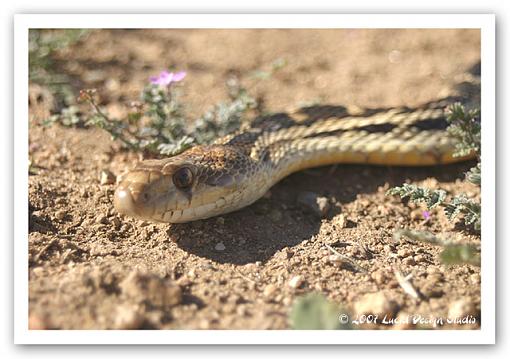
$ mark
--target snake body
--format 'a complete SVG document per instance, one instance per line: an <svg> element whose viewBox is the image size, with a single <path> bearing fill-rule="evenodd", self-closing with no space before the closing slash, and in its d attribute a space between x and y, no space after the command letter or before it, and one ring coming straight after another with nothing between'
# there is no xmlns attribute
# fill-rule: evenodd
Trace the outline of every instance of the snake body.
<svg viewBox="0 0 510 359"><path fill-rule="evenodd" d="M284 113L257 118L236 132L219 139L211 145L194 147L174 157L164 159L142 161L123 177L114 195L114 204L118 212L145 220L176 223L193 221L235 211L252 203L264 195L270 187L291 173L307 168L339 163L411 166L422 166L444 164L465 160L474 156L454 157L455 141L446 131L447 123L444 109L451 100L440 100L416 108L350 109L340 106L314 106L302 108L290 114Z"/></svg>

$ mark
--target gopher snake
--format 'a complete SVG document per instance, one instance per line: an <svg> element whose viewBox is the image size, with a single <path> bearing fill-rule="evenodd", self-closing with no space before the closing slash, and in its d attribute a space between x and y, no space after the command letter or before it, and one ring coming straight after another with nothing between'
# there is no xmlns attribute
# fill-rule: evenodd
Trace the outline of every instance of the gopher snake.
<svg viewBox="0 0 510 359"><path fill-rule="evenodd" d="M452 99L446 99L415 108L394 108L350 111L341 106L315 106L303 108L292 114L285 113L258 118L238 131L223 138L208 146L196 146L174 157L158 160L148 160L138 163L135 168L125 175L114 195L114 205L118 212L146 220L176 223L203 219L237 210L252 203L264 195L269 188L289 174L307 168L338 163L352 163L409 166L420 166L444 164L465 160L472 157L453 157L455 142L445 130L447 126L444 110Z"/></svg>

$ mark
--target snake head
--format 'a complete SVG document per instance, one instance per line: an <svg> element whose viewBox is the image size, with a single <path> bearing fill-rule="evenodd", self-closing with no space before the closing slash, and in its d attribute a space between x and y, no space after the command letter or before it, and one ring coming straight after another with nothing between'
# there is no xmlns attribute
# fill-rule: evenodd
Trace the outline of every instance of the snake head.
<svg viewBox="0 0 510 359"><path fill-rule="evenodd" d="M239 203L244 197L239 194L243 191L246 175L245 171L249 167L242 153L231 153L223 146L203 148L199 146L180 155L171 158L160 160L147 160L139 163L123 177L114 195L114 206L119 213L141 219L163 222L178 223L191 221L210 217L234 210L247 203Z"/></svg>
<svg viewBox="0 0 510 359"><path fill-rule="evenodd" d="M123 177L114 195L114 206L119 213L137 218L169 222L163 217L166 212L173 209L178 209L190 204L192 197L192 193L196 180L196 169L192 164L184 162L164 160L147 160L139 163Z"/></svg>

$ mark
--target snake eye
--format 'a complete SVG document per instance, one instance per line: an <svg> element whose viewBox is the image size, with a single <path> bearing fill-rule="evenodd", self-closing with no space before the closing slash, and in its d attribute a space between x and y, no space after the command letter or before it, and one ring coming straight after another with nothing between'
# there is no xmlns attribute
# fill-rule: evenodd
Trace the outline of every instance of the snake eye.
<svg viewBox="0 0 510 359"><path fill-rule="evenodd" d="M192 185L193 181L193 175L192 171L188 168L186 167L182 167L175 172L173 176L173 182L176 187L180 189L186 189L190 187Z"/></svg>

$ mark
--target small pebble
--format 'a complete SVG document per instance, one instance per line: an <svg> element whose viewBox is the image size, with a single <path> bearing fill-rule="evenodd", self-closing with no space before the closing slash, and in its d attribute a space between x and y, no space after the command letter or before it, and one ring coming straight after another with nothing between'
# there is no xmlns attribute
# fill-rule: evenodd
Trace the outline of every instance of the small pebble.
<svg viewBox="0 0 510 359"><path fill-rule="evenodd" d="M344 214L340 214L338 217L338 218L337 222L340 228L346 228L347 226L347 219L345 215Z"/></svg>
<svg viewBox="0 0 510 359"><path fill-rule="evenodd" d="M383 272L384 271L376 271L378 272L374 272L371 274L371 278L379 285L384 284L386 281L386 277Z"/></svg>
<svg viewBox="0 0 510 359"><path fill-rule="evenodd" d="M283 260L287 260L293 257L294 253L286 247L281 250L279 257Z"/></svg>
<svg viewBox="0 0 510 359"><path fill-rule="evenodd" d="M220 242L215 245L215 250L218 251L224 251L226 248L224 244L222 243L224 242Z"/></svg>
<svg viewBox="0 0 510 359"><path fill-rule="evenodd" d="M297 275L290 279L288 283L289 287L293 288L294 289L298 288L304 283L304 279L301 275Z"/></svg>
<svg viewBox="0 0 510 359"><path fill-rule="evenodd" d="M282 301L283 305L288 307L289 306L292 304L292 298L290 297L284 297Z"/></svg>
<svg viewBox="0 0 510 359"><path fill-rule="evenodd" d="M137 306L129 304L124 304L117 307L117 311L116 312L114 325L116 329L139 329L142 325L144 321L144 317L138 310Z"/></svg>
<svg viewBox="0 0 510 359"><path fill-rule="evenodd" d="M108 217L106 215L102 214L96 217L96 223L101 224L108 224Z"/></svg>
<svg viewBox="0 0 510 359"><path fill-rule="evenodd" d="M111 171L107 170L102 170L100 173L100 184L103 185L110 184L114 184L116 180L116 177Z"/></svg>
<svg viewBox="0 0 510 359"><path fill-rule="evenodd" d="M476 273L475 273L470 276L471 283L472 282L474 284L480 284L481 282L481 278L480 274Z"/></svg>
<svg viewBox="0 0 510 359"><path fill-rule="evenodd" d="M330 204L328 198L324 197L320 197L318 194L311 192L303 192L298 195L297 202L305 206L309 210L320 218L325 218L330 208Z"/></svg>
<svg viewBox="0 0 510 359"><path fill-rule="evenodd" d="M198 325L199 329L210 329L211 325L210 321L207 319L201 319Z"/></svg>
<svg viewBox="0 0 510 359"><path fill-rule="evenodd" d="M264 297L265 297L268 299L273 299L274 296L277 290L277 287L273 284L269 284L264 288L263 293Z"/></svg>
<svg viewBox="0 0 510 359"><path fill-rule="evenodd" d="M414 259L411 257L407 257L402 260L402 264L409 266L415 265L416 263L415 259Z"/></svg>
<svg viewBox="0 0 510 359"><path fill-rule="evenodd" d="M448 311L448 318L452 319L462 319L462 318L470 315L475 316L478 314L476 310L475 306L470 298L463 298L450 303Z"/></svg>
<svg viewBox="0 0 510 359"><path fill-rule="evenodd" d="M385 293L381 292L377 292L364 295L359 301L355 303L355 310L358 315L368 315L370 314L380 316L382 319L385 315L388 318L393 318L398 311L399 307L398 303L388 297Z"/></svg>
<svg viewBox="0 0 510 359"><path fill-rule="evenodd" d="M55 218L59 220L63 220L66 216L67 215L67 211L62 209L63 210L59 210L55 212Z"/></svg>
<svg viewBox="0 0 510 359"><path fill-rule="evenodd" d="M89 198L89 194L85 188L81 188L80 191L80 196L83 198Z"/></svg>
<svg viewBox="0 0 510 359"><path fill-rule="evenodd" d="M411 254L412 256L412 251L408 249L403 248L398 250L397 255L402 258L409 257Z"/></svg>
<svg viewBox="0 0 510 359"><path fill-rule="evenodd" d="M133 303L138 303L147 302L154 306L161 307L175 306L181 303L182 299L182 289L176 284L167 279L163 279L153 274L147 273L142 273L136 270L134 270L119 284L123 295Z"/></svg>
<svg viewBox="0 0 510 359"><path fill-rule="evenodd" d="M444 282L444 276L440 273L432 273L427 275L427 281L432 284L437 284L443 282Z"/></svg>
<svg viewBox="0 0 510 359"><path fill-rule="evenodd" d="M402 57L402 53L398 50L392 50L388 55L388 61L391 63L398 63L400 62Z"/></svg>
<svg viewBox="0 0 510 359"><path fill-rule="evenodd" d="M439 298L443 296L444 295L444 291L440 288L439 288L434 285L429 284L420 289L420 291L425 297L430 298Z"/></svg>
<svg viewBox="0 0 510 359"><path fill-rule="evenodd" d="M32 313L29 317L28 324L28 329L31 330L44 330L49 329L49 326L47 322L43 317L33 314Z"/></svg>
<svg viewBox="0 0 510 359"><path fill-rule="evenodd" d="M111 221L113 225L116 230L119 230L122 224L119 218L117 217L113 217Z"/></svg>

